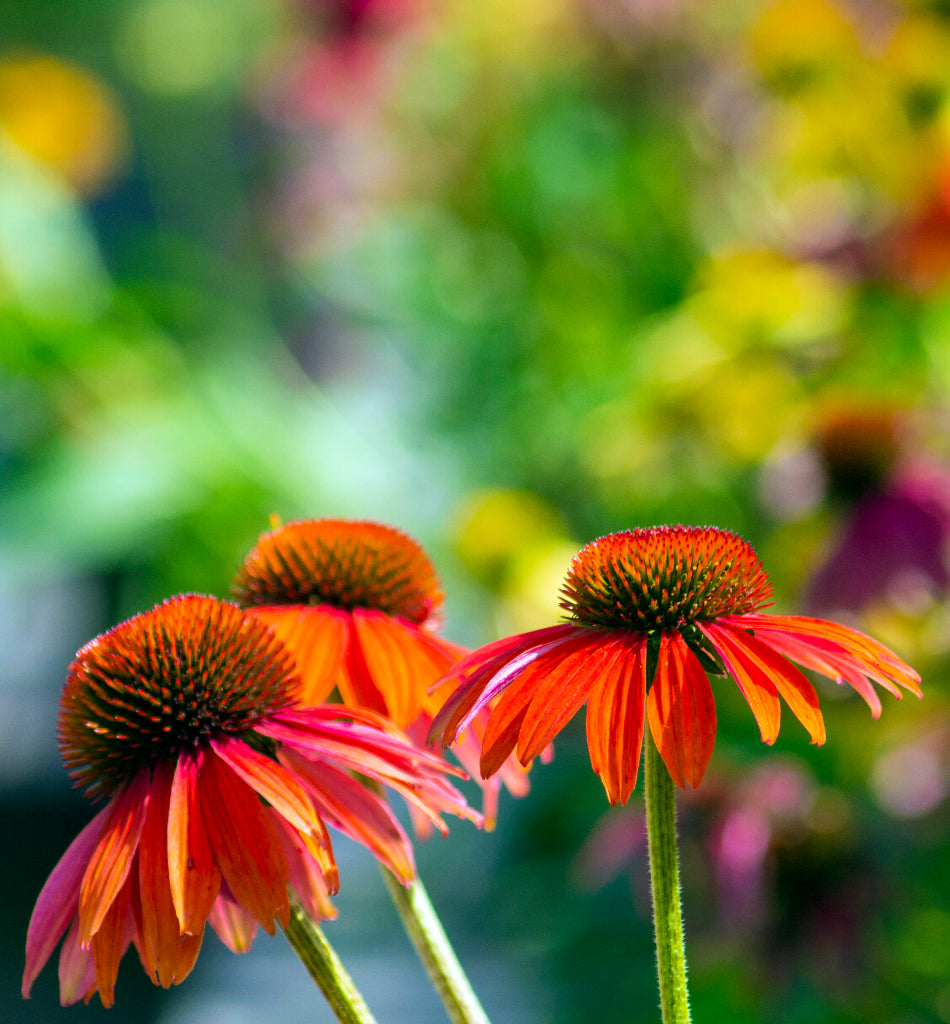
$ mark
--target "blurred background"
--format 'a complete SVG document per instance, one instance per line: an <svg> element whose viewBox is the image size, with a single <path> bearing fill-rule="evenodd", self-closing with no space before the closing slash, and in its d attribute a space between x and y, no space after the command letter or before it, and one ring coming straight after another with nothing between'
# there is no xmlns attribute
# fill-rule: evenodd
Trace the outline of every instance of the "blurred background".
<svg viewBox="0 0 950 1024"><path fill-rule="evenodd" d="M25 1003L18 995L26 925L41 884L91 811L61 770L54 733L59 689L74 651L98 632L178 591L227 595L231 574L271 517L371 517L410 531L431 551L447 591L445 635L470 646L558 620L557 589L577 547L606 531L672 522L733 528L755 545L775 585L777 611L820 613L871 631L922 672L925 701L889 699L877 724L857 695L819 681L829 740L819 751L789 714L775 748L766 748L734 684L715 683L720 728L710 773L681 803L687 936L695 1020L808 1023L950 1021L950 559L950 6L943 0L290 0L5 0L0 18L0 1020L26 1022L105 1020L99 1004L60 1009L53 963ZM589 767L580 715L521 801L506 799L494 834L461 825L419 850L423 877L496 1024L648 1023L658 1020L640 794L613 811ZM131 952L121 968L112 1024L332 1020L280 935L235 958L210 933L193 975L169 993L151 987ZM369 855L342 842L340 917L326 928L383 1024L444 1020L396 920Z"/></svg>

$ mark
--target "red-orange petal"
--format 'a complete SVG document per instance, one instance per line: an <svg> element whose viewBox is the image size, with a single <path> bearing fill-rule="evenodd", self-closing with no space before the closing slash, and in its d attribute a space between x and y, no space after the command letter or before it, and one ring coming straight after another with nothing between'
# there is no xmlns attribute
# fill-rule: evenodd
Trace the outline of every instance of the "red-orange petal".
<svg viewBox="0 0 950 1024"><path fill-rule="evenodd" d="M592 767L602 780L609 802L613 805L626 803L635 787L642 748L646 694L647 641L642 637L625 637L616 648L608 664L604 666L590 694L587 707L586 728Z"/></svg>
<svg viewBox="0 0 950 1024"><path fill-rule="evenodd" d="M26 945L26 962L22 985L22 996L29 999L31 987L72 919L76 916L81 883L91 857L98 844L111 812L111 804L99 812L83 829L70 845L42 888L29 922ZM74 929L78 929L78 917L74 923Z"/></svg>
<svg viewBox="0 0 950 1024"><path fill-rule="evenodd" d="M495 641L461 659L447 674L446 679L463 679L462 683L448 698L434 719L429 736L430 745L438 742L443 748L453 744L475 717L540 657L557 648L569 638L587 632L586 628L567 623L536 630Z"/></svg>
<svg viewBox="0 0 950 1024"><path fill-rule="evenodd" d="M770 677L751 663L745 650L736 644L729 631L712 623L699 623L700 627L722 659L726 669L736 682L747 701L759 726L762 740L771 745L778 736L780 726L781 706L777 689Z"/></svg>
<svg viewBox="0 0 950 1024"><path fill-rule="evenodd" d="M519 732L518 754L521 764L528 764L546 747L576 713L587 699L596 681L609 662L616 645L610 635L594 629L558 648L556 659L545 659L547 669L537 662L534 671L538 678L535 692Z"/></svg>
<svg viewBox="0 0 950 1024"><path fill-rule="evenodd" d="M307 706L321 704L338 684L341 676L350 635L350 613L327 605L310 606L302 605L266 605L247 609L248 614L263 620L285 644L294 656L301 679L299 701Z"/></svg>
<svg viewBox="0 0 950 1024"><path fill-rule="evenodd" d="M698 659L678 634L664 634L661 638L657 669L647 700L647 713L653 739L675 783L683 789L688 785L695 788L700 784L711 757L715 741L716 725L715 703L709 681Z"/></svg>
<svg viewBox="0 0 950 1024"><path fill-rule="evenodd" d="M486 778L493 774L510 755L515 748L523 721L539 684L539 676L532 665L513 681L501 695L490 713L483 738L480 765L481 775Z"/></svg>
<svg viewBox="0 0 950 1024"><path fill-rule="evenodd" d="M102 919L99 927L91 937L90 946L95 969L98 990L103 1006L107 1008L114 1004L114 990L120 962L130 943L134 930L131 906L131 879L127 877Z"/></svg>
<svg viewBox="0 0 950 1024"><path fill-rule="evenodd" d="M201 934L221 884L221 874L214 860L206 834L200 810L197 786L200 767L199 756L185 753L178 758L170 793L167 836L167 850L170 890L181 932L196 935Z"/></svg>
<svg viewBox="0 0 950 1024"><path fill-rule="evenodd" d="M442 644L419 627L374 610L357 608L352 613L355 640L359 645L368 674L384 699L388 716L401 728L406 728L417 718L426 703L428 687L440 679L456 660L454 648Z"/></svg>
<svg viewBox="0 0 950 1024"><path fill-rule="evenodd" d="M799 664L831 679L840 684L846 682L853 687L868 705L874 718L878 718L882 711L881 701L871 682L855 664L855 659L838 645L819 638L795 636L788 633L758 629L756 635L769 647ZM900 692L889 682L886 687L900 698Z"/></svg>
<svg viewBox="0 0 950 1024"><path fill-rule="evenodd" d="M748 672L759 680L770 679L792 711L809 733L813 743L824 744L826 737L825 728L816 692L810 683L798 669L764 642L745 631L728 625L721 630L723 634L728 633L733 648L745 656L745 666Z"/></svg>
<svg viewBox="0 0 950 1024"><path fill-rule="evenodd" d="M258 926L257 919L244 908L238 904L227 888L224 882L209 914L208 921L217 936L228 949L235 953L245 953L251 948Z"/></svg>
<svg viewBox="0 0 950 1024"><path fill-rule="evenodd" d="M80 943L87 947L126 882L144 825L148 800L149 772L145 770L137 775L133 781L116 795L109 805L109 816L103 827L101 838L91 857L83 877L79 899Z"/></svg>
<svg viewBox="0 0 950 1024"><path fill-rule="evenodd" d="M291 750L285 748L280 755L294 771L310 785L312 794L321 814L332 826L366 847L385 864L406 884L414 878L415 872L411 843L384 799L344 772L326 763L313 762Z"/></svg>
<svg viewBox="0 0 950 1024"><path fill-rule="evenodd" d="M241 739L224 736L210 742L215 752L230 768L294 826L299 831L309 834L322 834L322 830L309 797L295 777L284 769L278 762L256 751Z"/></svg>
<svg viewBox="0 0 950 1024"><path fill-rule="evenodd" d="M204 758L198 789L202 817L213 856L236 901L250 912L271 935L275 933L275 916L283 926L289 921L288 870L280 841L256 793L210 749Z"/></svg>
<svg viewBox="0 0 950 1024"><path fill-rule="evenodd" d="M327 920L336 918L337 912L330 899L330 892L324 873L300 833L272 808L270 814L283 847L288 866L290 885L313 920Z"/></svg>
<svg viewBox="0 0 950 1024"><path fill-rule="evenodd" d="M81 1000L89 1001L97 989L95 964L90 950L82 948L79 943L79 921L77 916L73 921L64 940L58 964L58 975L60 990L60 1001L63 1006L69 1006Z"/></svg>
<svg viewBox="0 0 950 1024"><path fill-rule="evenodd" d="M138 850L138 887L141 912L138 947L143 966L153 982L167 988L175 981L180 943L180 928L169 885L167 828L170 793L174 771L168 763L159 763L154 770L149 793L148 808Z"/></svg>
<svg viewBox="0 0 950 1024"><path fill-rule="evenodd" d="M750 615L730 616L724 623L742 629L781 631L803 638L820 638L835 644L854 659L854 665L870 677L884 685L899 698L900 694L895 685L900 686L921 697L919 674L882 644L856 629L829 621L802 616Z"/></svg>

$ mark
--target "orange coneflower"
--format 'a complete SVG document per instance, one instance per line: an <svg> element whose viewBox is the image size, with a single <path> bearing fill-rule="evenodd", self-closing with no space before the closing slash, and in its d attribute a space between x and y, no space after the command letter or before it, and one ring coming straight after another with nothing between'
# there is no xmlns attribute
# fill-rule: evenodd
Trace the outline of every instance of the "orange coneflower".
<svg viewBox="0 0 950 1024"><path fill-rule="evenodd" d="M387 716L421 745L446 694L428 692L468 650L436 635L443 598L435 568L419 544L396 528L370 522L325 519L288 523L262 536L239 568L231 588L236 601L275 630L297 659L302 681L300 701L318 705L336 689L345 704L372 709ZM481 738L488 712L472 717L456 751L461 763L476 776ZM528 791L524 770L514 761L499 766L499 777L514 795ZM498 778L485 782L485 826L492 827L497 809Z"/></svg>
<svg viewBox="0 0 950 1024"><path fill-rule="evenodd" d="M920 696L919 676L884 646L852 628L813 618L760 614L771 601L771 586L754 550L738 536L719 529L676 526L618 532L590 543L575 557L563 588L563 604L572 621L496 641L468 655L451 669L451 677L464 680L436 717L431 735L447 747L489 702L495 702L484 736L480 771L488 777L515 751L524 766L540 753L586 700L590 758L612 804L626 802L635 786L646 718L657 747L674 781L681 787L699 785L711 757L716 733L715 701L707 673L733 677L747 699L766 743L773 743L779 731L780 695L817 744L824 743L825 731L815 689L790 660L857 689L877 718L882 707L871 680L900 697L900 686Z"/></svg>
<svg viewBox="0 0 950 1024"><path fill-rule="evenodd" d="M407 885L415 875L411 844L384 799L350 772L393 788L443 830L442 811L478 819L443 776L448 766L441 759L416 749L392 724L370 712L339 707L300 708L294 699L299 683L292 658L271 631L233 605L210 597L179 596L112 629L83 647L70 666L60 705L59 739L64 762L78 786L109 802L75 839L43 887L28 927L24 996L65 933L60 959L61 999L65 1005L99 993L104 1006L112 1005L119 961L132 941L150 978L165 987L181 981L194 966L206 921L235 952L249 948L258 924L271 934L289 921L290 888L313 918L334 916L328 897L338 889L338 875L325 822L363 843Z"/></svg>

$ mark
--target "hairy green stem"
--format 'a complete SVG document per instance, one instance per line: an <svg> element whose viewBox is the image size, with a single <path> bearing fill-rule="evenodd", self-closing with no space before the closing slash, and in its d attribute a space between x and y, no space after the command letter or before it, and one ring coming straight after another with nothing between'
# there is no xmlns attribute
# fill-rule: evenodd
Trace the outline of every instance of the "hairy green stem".
<svg viewBox="0 0 950 1024"><path fill-rule="evenodd" d="M358 989L325 937L321 929L297 900L293 898L290 917L285 933L292 947L325 997L340 1024L377 1024Z"/></svg>
<svg viewBox="0 0 950 1024"><path fill-rule="evenodd" d="M651 736L647 729L646 745L645 786L650 870L653 904L659 986L663 1024L690 1024L686 975L686 966L682 919L676 827L675 788L673 781Z"/></svg>
<svg viewBox="0 0 950 1024"><path fill-rule="evenodd" d="M421 881L416 879L406 888L387 867L380 865L383 876L404 926L453 1024L491 1024L458 960Z"/></svg>

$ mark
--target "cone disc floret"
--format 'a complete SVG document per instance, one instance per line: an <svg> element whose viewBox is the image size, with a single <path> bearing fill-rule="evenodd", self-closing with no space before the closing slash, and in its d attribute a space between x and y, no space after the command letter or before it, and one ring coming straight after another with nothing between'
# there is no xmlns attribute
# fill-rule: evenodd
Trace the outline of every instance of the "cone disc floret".
<svg viewBox="0 0 950 1024"><path fill-rule="evenodd" d="M562 605L579 624L609 628L624 628L643 633L677 632L697 621L711 621L722 615L747 614L771 603L771 586L756 554L748 543L731 532L709 527L665 526L617 532L588 544L575 557L562 590Z"/></svg>
<svg viewBox="0 0 950 1024"><path fill-rule="evenodd" d="M95 797L111 795L142 770L163 761L173 761L211 739L227 734L245 733L268 716L291 705L297 682L294 663L273 633L263 624L248 618L237 606L208 597L185 595L170 599L151 611L133 617L87 644L70 665L60 705L59 739L62 756L73 779Z"/></svg>
<svg viewBox="0 0 950 1024"><path fill-rule="evenodd" d="M406 535L390 527L374 523L339 520L315 520L287 524L263 536L241 566L232 585L232 594L242 606L324 604L348 610L369 608L422 625L441 607L442 595L435 570L422 548Z"/></svg>

